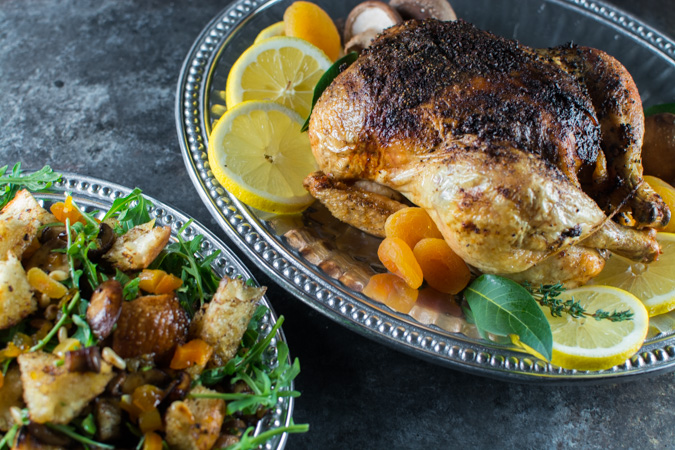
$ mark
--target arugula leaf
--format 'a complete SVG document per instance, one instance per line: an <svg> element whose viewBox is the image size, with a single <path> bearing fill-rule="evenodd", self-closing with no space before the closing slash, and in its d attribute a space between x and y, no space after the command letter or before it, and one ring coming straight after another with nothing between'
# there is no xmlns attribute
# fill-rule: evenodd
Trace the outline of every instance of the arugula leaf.
<svg viewBox="0 0 675 450"><path fill-rule="evenodd" d="M0 440L0 450L7 448L11 448L13 444L14 439L19 429L19 424L14 424Z"/></svg>
<svg viewBox="0 0 675 450"><path fill-rule="evenodd" d="M660 113L671 113L675 114L675 103L669 103L665 104L654 105L650 107L644 109L644 116L648 116Z"/></svg>
<svg viewBox="0 0 675 450"><path fill-rule="evenodd" d="M93 346L97 344L97 340L93 334L89 325L82 317L86 317L86 308L90 302L81 299L79 307L80 311L84 307L84 312L78 312L78 314L73 314L71 317L72 322L77 326L77 330L73 333L72 338L79 340L84 348Z"/></svg>
<svg viewBox="0 0 675 450"><path fill-rule="evenodd" d="M66 253L70 261L71 275L74 287L79 288L79 282L80 274L85 274L90 285L93 289L98 286L100 282L96 264L89 259L88 254L90 250L96 249L99 230L98 224L92 220L87 220L86 225L79 222L73 224L65 223L68 240L68 244L66 248ZM76 266L75 261L80 261L82 268L79 272L73 269ZM83 216L90 218L83 212Z"/></svg>
<svg viewBox="0 0 675 450"><path fill-rule="evenodd" d="M21 163L17 162L13 167L10 175L5 176L8 166L6 165L0 168L0 208L4 207L15 195L21 188L25 188L31 191L36 192L44 191L50 188L54 182L59 180L62 175L53 171L47 164L41 169L31 174L21 175Z"/></svg>
<svg viewBox="0 0 675 450"><path fill-rule="evenodd" d="M552 335L549 323L536 301L526 289L514 281L494 275L481 275L468 286L463 293L471 309L475 323L480 333L484 336L486 332L501 336L517 335L521 343L525 344L543 356L546 360L550 361L552 352Z"/></svg>
<svg viewBox="0 0 675 450"><path fill-rule="evenodd" d="M138 296L139 288L140 281L141 281L139 277L133 278L129 277L128 275L116 268L116 273L114 279L118 281L123 287L123 298L130 301L134 299Z"/></svg>
<svg viewBox="0 0 675 450"><path fill-rule="evenodd" d="M103 221L111 218L115 218L119 221L120 229L118 234L123 234L135 226L149 222L151 220L150 211L153 206L152 202L145 198L139 188L135 188L130 194L125 197L115 199L111 207L105 215Z"/></svg>
<svg viewBox="0 0 675 450"><path fill-rule="evenodd" d="M225 448L227 450L243 450L256 448L263 444L273 437L280 434L287 433L291 434L296 433L303 433L309 431L309 424L295 424L291 418L290 425L265 431L256 436L253 437L254 427L247 428L238 442Z"/></svg>
<svg viewBox="0 0 675 450"><path fill-rule="evenodd" d="M61 433L87 446L92 446L97 448L110 449L115 449L115 446L95 441L89 438L78 433L73 427L65 425L46 423L45 425L49 428L56 431Z"/></svg>
<svg viewBox="0 0 675 450"><path fill-rule="evenodd" d="M206 257L201 257L199 253L204 238L202 235L198 235L187 241L182 237L183 233L192 222L190 219L178 232L178 241L166 246L162 255L151 264L151 268L161 269L180 277L183 283L176 293L182 306L191 318L194 314L196 309L196 303L197 299L200 306L210 299L217 290L220 280L215 274L211 266L213 262L220 254L219 249Z"/></svg>
<svg viewBox="0 0 675 450"><path fill-rule="evenodd" d="M323 92L339 74L352 64L358 57L358 53L354 52L350 52L339 59L334 63L328 69L322 76L315 87L310 112L306 120L301 129L301 133L308 130L311 115L313 108Z"/></svg>

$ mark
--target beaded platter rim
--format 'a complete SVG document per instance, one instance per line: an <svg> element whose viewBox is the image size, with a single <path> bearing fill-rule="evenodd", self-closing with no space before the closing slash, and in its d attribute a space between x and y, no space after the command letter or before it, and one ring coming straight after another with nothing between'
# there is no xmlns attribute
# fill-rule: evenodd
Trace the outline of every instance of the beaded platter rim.
<svg viewBox="0 0 675 450"><path fill-rule="evenodd" d="M188 173L200 196L213 217L238 247L271 278L286 290L314 309L352 330L386 345L433 363L475 374L514 382L553 384L590 384L625 381L675 370L675 335L661 336L648 340L638 353L622 364L603 371L579 371L559 368L510 347L479 340L418 323L404 315L375 308L367 303L364 296L348 289L269 234L261 219L219 185L209 169L206 151L208 140L206 120L210 76L227 40L245 20L281 0L236 0L212 19L203 29L185 58L179 77L176 95L175 114L179 142ZM604 22L646 45L671 62L675 62L675 43L654 29L621 11L597 1L577 0L543 0Z"/></svg>
<svg viewBox="0 0 675 450"><path fill-rule="evenodd" d="M65 193L70 193L75 201L87 212L95 210L105 211L109 209L115 199L128 195L133 190L117 184L86 176L60 171L62 178L53 184L50 192L33 194L45 206L53 202L62 200ZM204 238L200 250L200 255L206 257L220 250L219 256L214 260L213 267L219 276L242 277L255 280L253 275L236 255L218 238L209 230L193 219L183 232L182 237L189 239L201 234ZM180 229L190 220L189 216L170 206L145 194L142 195L154 205L149 212L158 225L171 227L171 241L176 241ZM258 424L253 435L257 435L271 429L290 425L295 402L294 397L282 397L274 408ZM268 312L262 319L258 330L261 338L265 337L276 323L278 318L268 298L264 295L260 303L268 308ZM263 447L267 450L283 450L288 440L288 432L272 437ZM281 327L271 342L270 364L272 368L276 363L278 342L288 342ZM291 383L290 390L294 390L294 382ZM291 363L290 354L286 359Z"/></svg>

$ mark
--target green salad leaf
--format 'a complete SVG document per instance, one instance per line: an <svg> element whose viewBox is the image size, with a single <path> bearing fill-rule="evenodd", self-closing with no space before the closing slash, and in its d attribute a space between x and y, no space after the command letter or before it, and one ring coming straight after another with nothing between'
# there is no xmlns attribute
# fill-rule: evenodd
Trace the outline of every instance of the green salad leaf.
<svg viewBox="0 0 675 450"><path fill-rule="evenodd" d="M8 167L7 165L0 168L0 209L4 207L15 195L20 189L25 188L33 192L40 192L48 190L53 184L53 182L57 181L61 178L61 174L55 172L47 165L34 173L23 175L21 169L21 163L17 162L13 167L10 174L6 175Z"/></svg>
<svg viewBox="0 0 675 450"><path fill-rule="evenodd" d="M526 289L514 281L494 275L481 275L465 289L464 294L471 310L476 326L483 337L488 333L503 336L517 335L522 343L530 347L550 361L552 353L552 335L550 326L543 312L534 298Z"/></svg>

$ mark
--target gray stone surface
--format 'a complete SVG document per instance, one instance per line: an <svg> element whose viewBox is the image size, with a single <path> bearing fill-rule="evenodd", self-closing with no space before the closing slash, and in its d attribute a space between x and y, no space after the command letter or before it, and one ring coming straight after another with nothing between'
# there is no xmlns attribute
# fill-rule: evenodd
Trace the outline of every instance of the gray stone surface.
<svg viewBox="0 0 675 450"><path fill-rule="evenodd" d="M58 169L95 176L129 186L140 186L145 192L188 213L215 231L225 242L229 240L210 217L188 178L179 150L174 121L174 97L179 69L194 39L209 20L227 5L227 1L99 0L1 0L0 9L0 165L23 161L26 168L38 168L47 163ZM288 448L570 448L675 448L675 375L667 374L635 382L613 385L556 387L509 384L438 367L374 343L329 320L285 293L254 268L258 281L270 285L269 295L278 313L286 315L285 329L293 356L299 357L303 366L296 387L303 392L296 404L295 421L312 424L309 434L290 437ZM612 1L651 25L675 37L675 17L670 0Z"/></svg>

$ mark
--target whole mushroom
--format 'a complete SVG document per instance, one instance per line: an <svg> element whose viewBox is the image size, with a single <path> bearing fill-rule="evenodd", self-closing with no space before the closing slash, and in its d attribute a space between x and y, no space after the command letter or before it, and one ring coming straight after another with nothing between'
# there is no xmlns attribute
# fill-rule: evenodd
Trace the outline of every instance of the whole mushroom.
<svg viewBox="0 0 675 450"><path fill-rule="evenodd" d="M402 18L395 9L383 2L379 1L366 1L353 8L346 20L343 35L343 42L345 42L345 53L349 53L349 51L359 51L368 46L375 36L383 30L401 22Z"/></svg>
<svg viewBox="0 0 675 450"><path fill-rule="evenodd" d="M445 0L390 0L389 5L397 11L404 20L416 19L419 20L431 18L437 19L443 21L452 21L458 18L449 2Z"/></svg>

